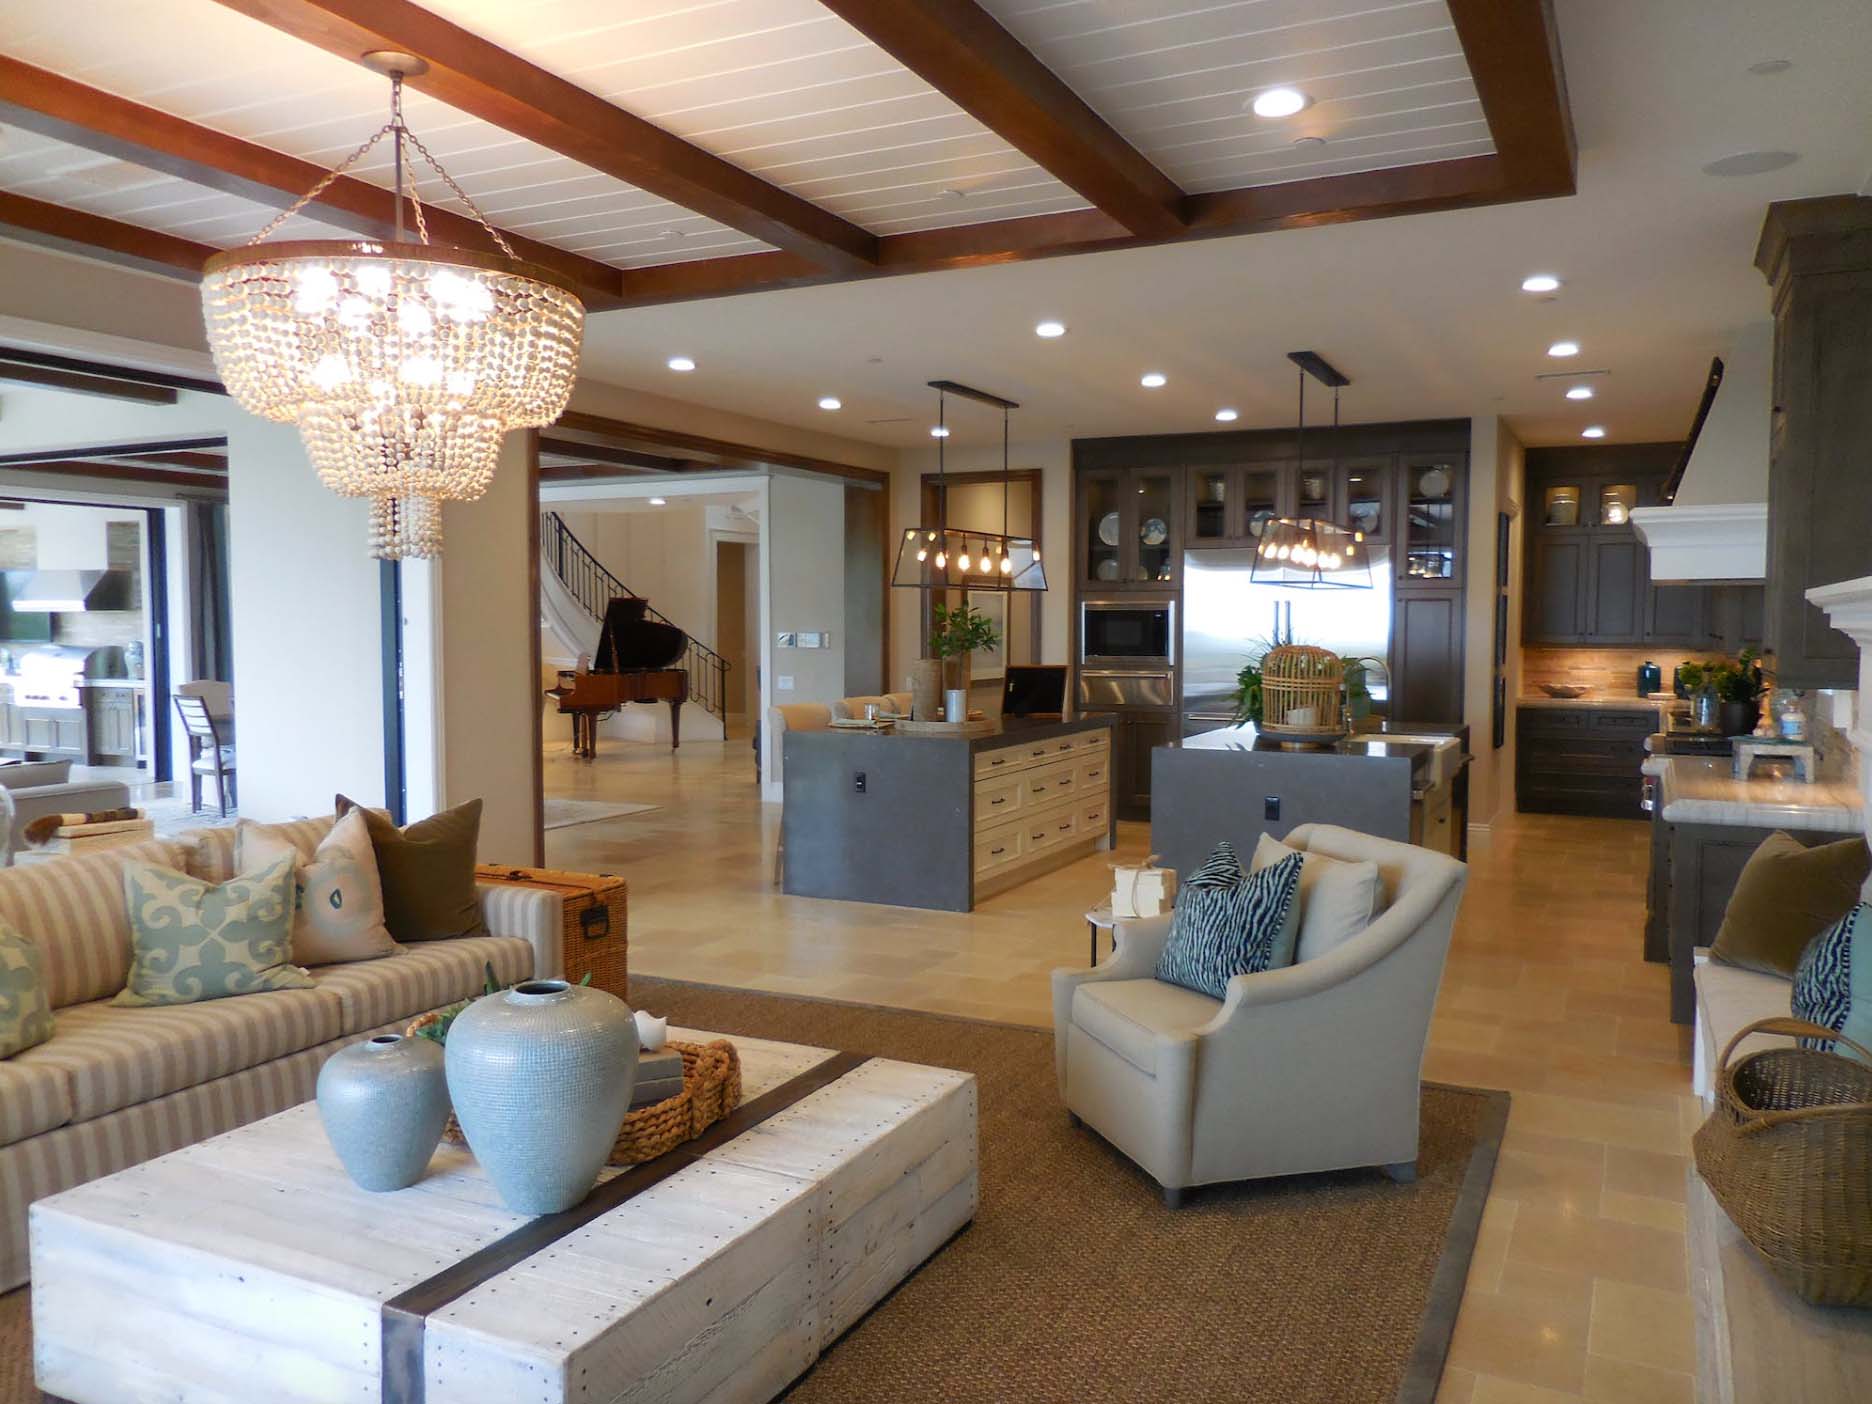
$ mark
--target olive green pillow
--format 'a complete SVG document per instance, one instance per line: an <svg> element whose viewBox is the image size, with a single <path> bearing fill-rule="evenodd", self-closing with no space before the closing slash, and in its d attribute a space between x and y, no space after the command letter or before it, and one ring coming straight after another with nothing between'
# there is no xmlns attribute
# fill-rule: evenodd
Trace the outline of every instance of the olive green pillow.
<svg viewBox="0 0 1872 1404"><path fill-rule="evenodd" d="M1776 832L1763 841L1749 858L1738 879L1710 954L1719 962L1792 979L1807 944L1850 912L1860 900L1860 890L1872 869L1872 851L1862 835L1808 848L1784 832Z"/></svg>
<svg viewBox="0 0 1872 1404"><path fill-rule="evenodd" d="M43 968L43 957L37 945L5 924L0 922L0 1058L5 1058L50 1039L53 1032L53 1014Z"/></svg>
<svg viewBox="0 0 1872 1404"><path fill-rule="evenodd" d="M395 942L411 942L488 934L481 914L475 871L482 801L477 798L401 829L376 811L364 810L382 889L386 926ZM341 794L335 798L336 813L341 817L360 806Z"/></svg>
<svg viewBox="0 0 1872 1404"><path fill-rule="evenodd" d="M130 920L132 953L127 986L113 998L114 1005L135 1007L184 1004L264 991L313 987L308 973L290 963L290 942L295 904L295 862L285 855L259 870L215 885L174 869L146 863L125 864L123 882Z"/></svg>

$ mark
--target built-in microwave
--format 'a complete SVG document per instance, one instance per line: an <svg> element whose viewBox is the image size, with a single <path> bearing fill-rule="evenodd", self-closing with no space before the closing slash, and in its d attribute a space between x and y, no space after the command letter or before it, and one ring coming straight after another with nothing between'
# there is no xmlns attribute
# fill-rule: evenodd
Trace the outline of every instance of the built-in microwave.
<svg viewBox="0 0 1872 1404"><path fill-rule="evenodd" d="M1174 667L1176 643L1174 601L1129 599L1082 600L1079 641L1080 665L1091 668L1166 669Z"/></svg>

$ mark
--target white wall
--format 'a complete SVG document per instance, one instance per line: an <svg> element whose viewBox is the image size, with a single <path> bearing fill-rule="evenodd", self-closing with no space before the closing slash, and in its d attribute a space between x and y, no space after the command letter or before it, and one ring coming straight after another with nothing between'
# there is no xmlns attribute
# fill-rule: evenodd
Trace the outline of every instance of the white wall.
<svg viewBox="0 0 1872 1404"><path fill-rule="evenodd" d="M712 553L707 546L708 510L705 506L685 506L681 497L670 497L668 507L649 511L580 510L570 505L558 509L570 529L605 568L672 622L706 645L715 647L712 601Z"/></svg>
<svg viewBox="0 0 1872 1404"><path fill-rule="evenodd" d="M1040 647L1034 662L1071 663L1072 474L1070 441L1060 439L1014 443L1008 452L1011 470L1041 470L1042 518L1041 545L1050 587L1042 598ZM920 613L921 591L892 589L888 605L891 622L891 663L886 690L904 690L911 664L921 655ZM892 566L898 535L921 518L921 475L938 470L935 450L906 452L892 477L890 518ZM949 448L945 465L950 472L999 471L1003 461L999 442L990 445Z"/></svg>
<svg viewBox="0 0 1872 1404"><path fill-rule="evenodd" d="M767 528L761 565L766 578L768 600L762 646L768 703L833 702L844 695L846 633L844 615L844 485L837 480L777 473L768 479ZM779 799L780 762L771 727L763 727L765 798ZM820 649L780 649L775 641L779 632L829 630L831 647Z"/></svg>
<svg viewBox="0 0 1872 1404"><path fill-rule="evenodd" d="M238 789L241 812L262 819L329 813L337 790L364 804L385 801L379 563L368 554L366 501L338 496L322 486L309 466L296 429L235 413L229 426L230 496L230 589L239 739Z"/></svg>

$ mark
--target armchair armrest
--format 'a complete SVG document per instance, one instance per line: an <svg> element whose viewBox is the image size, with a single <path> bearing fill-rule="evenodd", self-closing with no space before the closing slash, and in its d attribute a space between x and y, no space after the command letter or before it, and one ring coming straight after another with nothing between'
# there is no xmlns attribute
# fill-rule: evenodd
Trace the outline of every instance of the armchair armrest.
<svg viewBox="0 0 1872 1404"><path fill-rule="evenodd" d="M1056 1069L1064 1092L1066 1034L1071 1022L1071 1009L1076 990L1083 984L1105 981L1151 978L1168 937L1172 917L1167 913L1153 918L1116 922L1114 929L1114 947L1112 955L1097 966L1087 969L1074 967L1056 968L1051 974L1056 1045Z"/></svg>
<svg viewBox="0 0 1872 1404"><path fill-rule="evenodd" d="M563 928L563 898L556 892L507 885L477 884L481 913L489 934L524 939L533 949L532 977L537 978L556 978L564 975L561 936Z"/></svg>

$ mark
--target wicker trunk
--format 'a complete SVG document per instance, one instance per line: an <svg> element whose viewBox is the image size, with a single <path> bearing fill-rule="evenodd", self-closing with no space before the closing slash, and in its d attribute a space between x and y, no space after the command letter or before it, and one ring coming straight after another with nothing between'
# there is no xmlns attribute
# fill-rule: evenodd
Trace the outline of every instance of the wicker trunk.
<svg viewBox="0 0 1872 1404"><path fill-rule="evenodd" d="M565 977L577 983L589 973L591 985L627 1000L627 883L619 876L491 865L477 866L477 881L557 892L563 897L562 951Z"/></svg>

